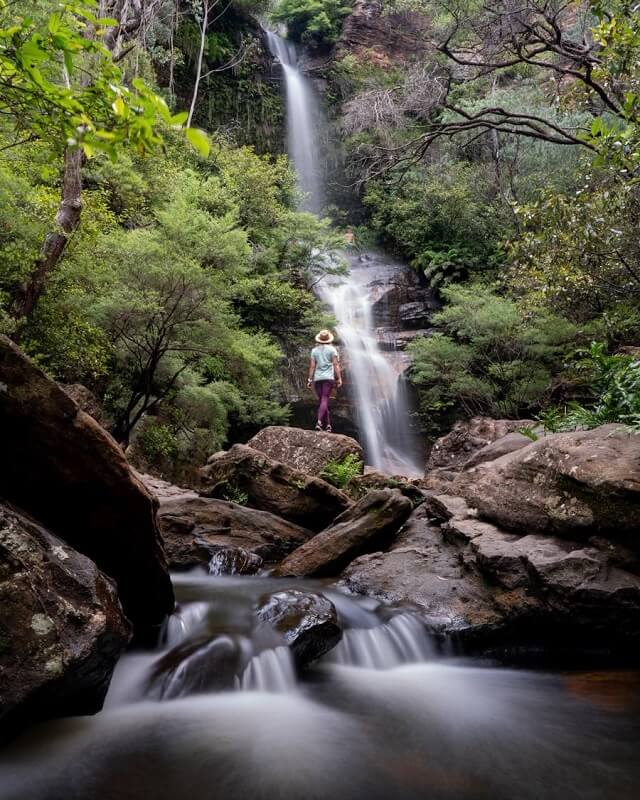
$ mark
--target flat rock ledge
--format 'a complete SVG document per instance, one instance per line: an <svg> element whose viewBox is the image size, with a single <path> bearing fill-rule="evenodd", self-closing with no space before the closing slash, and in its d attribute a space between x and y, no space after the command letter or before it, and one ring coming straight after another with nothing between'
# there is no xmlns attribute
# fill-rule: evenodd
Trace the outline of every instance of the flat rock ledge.
<svg viewBox="0 0 640 800"><path fill-rule="evenodd" d="M606 540L595 539L589 544L549 535L512 533L478 518L476 510L469 507L463 498L444 495L430 497L414 512L388 551L365 555L352 562L340 577L344 589L417 608L433 630L453 635L481 649L493 644L520 644L539 641L563 646L573 642L578 649L609 645L627 651L630 641L640 642L640 572L633 558L621 562L621 553Z"/></svg>

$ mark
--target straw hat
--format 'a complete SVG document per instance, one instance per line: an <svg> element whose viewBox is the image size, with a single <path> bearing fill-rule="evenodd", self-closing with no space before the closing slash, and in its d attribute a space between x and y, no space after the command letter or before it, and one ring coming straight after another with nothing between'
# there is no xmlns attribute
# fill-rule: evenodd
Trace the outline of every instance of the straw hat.
<svg viewBox="0 0 640 800"><path fill-rule="evenodd" d="M321 344L329 344L334 341L334 336L329 330L323 329L315 337L315 341Z"/></svg>

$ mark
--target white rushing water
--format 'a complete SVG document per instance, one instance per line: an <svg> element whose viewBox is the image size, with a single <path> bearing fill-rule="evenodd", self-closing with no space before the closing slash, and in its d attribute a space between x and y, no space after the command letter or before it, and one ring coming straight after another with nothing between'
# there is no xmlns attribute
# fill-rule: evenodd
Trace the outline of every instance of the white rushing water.
<svg viewBox="0 0 640 800"><path fill-rule="evenodd" d="M390 800L610 800L636 800L640 771L636 710L640 699L623 682L625 713L606 714L571 692L572 679L474 665L444 658L418 617L409 611L397 613L368 598L343 594L319 582L255 577L218 577L196 572L175 577L179 608L168 623L155 653L132 654L121 660L104 710L94 716L54 721L30 733L0 753L0 800L245 800ZM284 588L323 593L335 603L344 632L342 641L316 665L299 672L281 634L255 615L256 604Z"/></svg>
<svg viewBox="0 0 640 800"><path fill-rule="evenodd" d="M416 452L409 425L409 411L402 376L406 363L393 352L383 352L380 347L373 316L373 300L372 282L375 265L369 266L366 262L359 266L352 262L348 275L325 280L319 286L319 295L331 307L338 322L337 330L345 352L345 367L356 410L360 434L367 464L386 473L417 477L423 474Z"/></svg>
<svg viewBox="0 0 640 800"><path fill-rule="evenodd" d="M297 51L294 45L273 32L266 31L270 52L277 58L282 68L286 86L287 112L288 153L296 168L298 175L299 187L305 196L302 206L304 210L320 213L323 203L322 181L318 156L317 130L321 114L320 106L309 83L299 68Z"/></svg>

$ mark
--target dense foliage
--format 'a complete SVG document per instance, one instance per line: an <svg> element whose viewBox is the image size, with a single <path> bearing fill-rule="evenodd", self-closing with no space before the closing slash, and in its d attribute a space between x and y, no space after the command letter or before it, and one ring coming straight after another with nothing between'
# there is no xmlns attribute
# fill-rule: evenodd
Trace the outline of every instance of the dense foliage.
<svg viewBox="0 0 640 800"><path fill-rule="evenodd" d="M635 431L640 431L640 360L637 355L625 354L607 355L603 344L594 342L588 350L581 353L574 367L581 380L586 386L588 396L583 402L573 401L564 406L550 406L538 417L546 429L552 432L570 430L577 428L592 428L609 423L622 423Z"/></svg>
<svg viewBox="0 0 640 800"><path fill-rule="evenodd" d="M341 30L343 18L351 12L351 4L342 0L278 0L277 4L271 13L271 17L274 21L286 24L289 37L295 41L311 46L324 46L334 44Z"/></svg>
<svg viewBox="0 0 640 800"><path fill-rule="evenodd" d="M263 0L161 0L148 4L85 0L0 2L0 330L13 336L57 381L85 383L99 396L114 434L145 464L178 476L228 439L288 416L280 381L283 369L324 316L309 287L337 263L326 256L341 244L327 222L297 211L295 180L286 159L273 154L282 148L282 97L255 16L269 10ZM526 0L516 10L506 1L442 3L438 0L389 0L384 10L390 38L350 52L342 45L327 63L328 92L345 150L347 180L339 169L341 186L354 182L361 202L358 236L378 241L408 260L444 302L433 335L413 342L413 374L425 429L437 433L461 416L483 413L499 416L538 415L550 426L591 425L603 420L638 425L638 361L616 350L637 343L640 332L640 149L640 10L625 0L590 0L582 4ZM287 25L290 37L308 47L326 49L336 42L351 6L338 0L280 0L271 17ZM355 465L337 465L338 482ZM599 343L577 359L574 353L594 340ZM188 115L210 133L184 125Z"/></svg>
<svg viewBox="0 0 640 800"><path fill-rule="evenodd" d="M434 319L437 334L412 346L416 362L412 376L421 397L424 428L440 432L459 415L485 413L511 416L538 411L554 401L585 403L589 393L570 356L576 343L594 336L612 353L620 346L637 343L640 332L640 264L638 246L640 99L638 88L640 56L640 12L637 5L620 0L572 4L526 0L516 8L504 1L443 3L438 0L386 0L386 25L413 43L402 54L388 41L340 55L329 74L338 122L346 144L347 165L368 213L368 232L409 261L441 295L446 309ZM477 328L466 330L463 321L472 319Z"/></svg>
<svg viewBox="0 0 640 800"><path fill-rule="evenodd" d="M430 337L418 339L409 347L414 358L413 379L418 385L421 410L431 431L439 431L460 416L483 414L500 418L514 418L525 415L538 406L563 365L563 358L578 341L580 334L576 326L567 320L550 314L542 314L531 317L524 315L514 301L498 296L491 289L478 284L466 286L450 286L442 290L446 305L433 320L439 331Z"/></svg>
<svg viewBox="0 0 640 800"><path fill-rule="evenodd" d="M337 243L326 222L295 210L298 199L294 175L284 157L263 157L218 135L198 155L170 128L183 118L159 114L159 126L138 106L148 134L164 147L150 156L130 128L120 127L121 107L115 108L114 139L104 135L107 128L95 128L95 136L114 145L98 148L87 131L77 144L68 142L66 102L76 109L83 100L52 74L42 86L64 101L59 123L46 127L9 115L0 130L0 143L14 144L16 128L29 124L28 140L5 150L0 167L0 327L19 338L22 346L58 381L84 383L98 395L114 435L124 444L131 443L138 462L177 476L201 463L208 453L222 446L230 432L287 419L282 383L283 345L296 348L325 317L308 287L337 262L326 257ZM15 318L14 303L32 274L59 216L61 183L66 187L70 147L83 146L85 157L74 165L81 214L64 237L64 246L46 272L28 318ZM172 114L150 87L149 61L143 61L147 85L135 78L136 60L125 61L122 71L157 108ZM77 21L80 36L85 21L95 24L78 3L64 7L71 37ZM55 12L35 23L23 19L17 38L38 25L58 31ZM101 74L117 77L109 49L100 48ZM90 98L104 110L112 99L95 87ZM129 82L117 90L127 94ZM67 62L62 51L58 66Z"/></svg>

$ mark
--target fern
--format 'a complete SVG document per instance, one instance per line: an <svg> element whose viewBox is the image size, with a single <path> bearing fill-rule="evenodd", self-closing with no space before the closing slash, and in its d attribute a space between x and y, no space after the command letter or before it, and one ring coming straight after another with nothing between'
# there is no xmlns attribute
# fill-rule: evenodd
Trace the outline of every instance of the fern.
<svg viewBox="0 0 640 800"><path fill-rule="evenodd" d="M340 461L332 461L327 463L320 474L321 478L336 487L342 489L356 476L362 473L363 463L355 454L349 454Z"/></svg>

